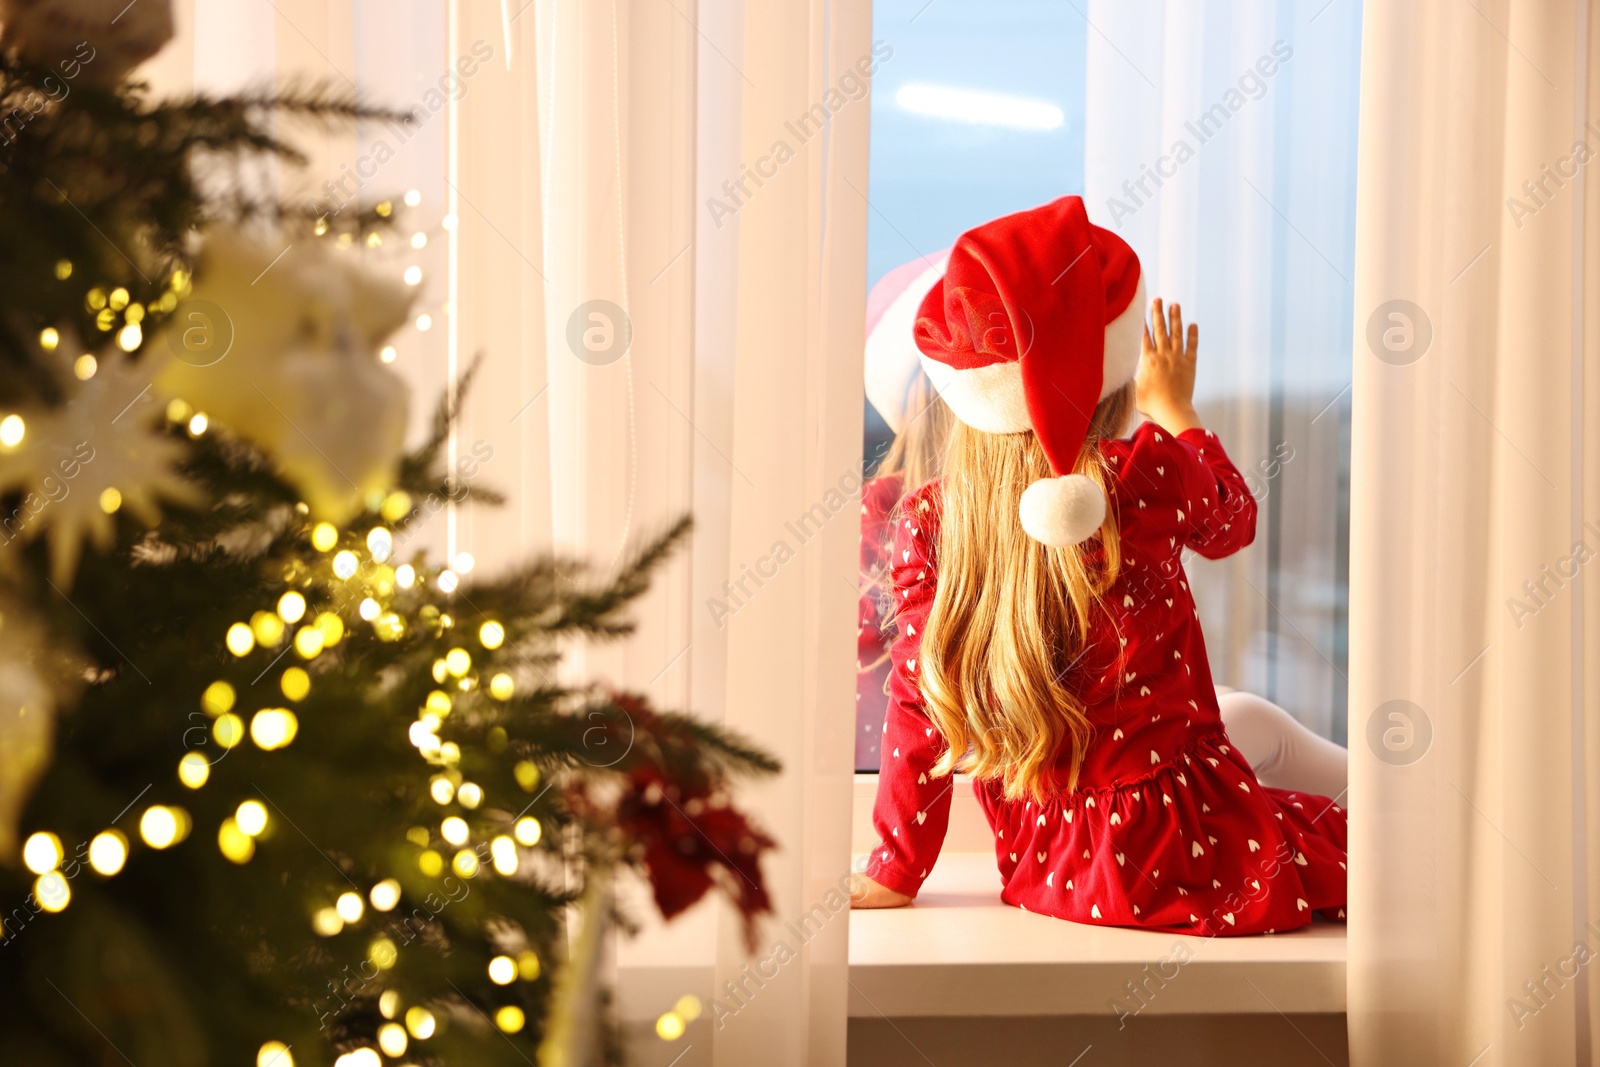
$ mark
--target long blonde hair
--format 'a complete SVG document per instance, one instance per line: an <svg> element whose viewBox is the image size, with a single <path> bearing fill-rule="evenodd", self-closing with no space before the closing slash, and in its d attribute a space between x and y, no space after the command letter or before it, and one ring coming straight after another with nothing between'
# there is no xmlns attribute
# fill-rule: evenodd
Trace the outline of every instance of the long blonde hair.
<svg viewBox="0 0 1600 1067"><path fill-rule="evenodd" d="M1092 614L1121 569L1121 549L1117 525L1110 508L1097 536L1101 560L1089 558L1096 538L1077 546L1055 549L1033 540L1023 531L1016 506L1024 487L1053 473L1034 433L986 434L957 423L952 430L943 473L937 590L921 641L918 672L927 713L949 746L932 773L966 772L981 780L1000 779L1007 799L1044 799L1055 788L1050 772L1064 747L1071 745L1068 791L1074 788L1091 730L1083 702L1064 681L1068 668L1085 648ZM1106 487L1109 477L1100 447L1101 438L1120 436L1133 415L1132 383L1099 403L1075 469Z"/></svg>
<svg viewBox="0 0 1600 1067"><path fill-rule="evenodd" d="M919 370L908 389L901 428L893 439L876 472L878 477L894 474L902 476L902 493L910 493L939 475L947 448L948 437L954 418L925 373Z"/></svg>

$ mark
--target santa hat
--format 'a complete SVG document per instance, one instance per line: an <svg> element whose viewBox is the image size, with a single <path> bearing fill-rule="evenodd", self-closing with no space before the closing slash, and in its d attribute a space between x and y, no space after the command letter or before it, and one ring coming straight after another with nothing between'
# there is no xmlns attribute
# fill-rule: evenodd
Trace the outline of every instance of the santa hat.
<svg viewBox="0 0 1600 1067"><path fill-rule="evenodd" d="M922 298L943 276L951 249L947 248L897 267L885 274L872 288L867 298L865 356L865 395L893 432L899 435L909 413L906 409L909 391L921 369L913 332Z"/></svg>
<svg viewBox="0 0 1600 1067"><path fill-rule="evenodd" d="M997 219L964 233L953 246L944 276L922 299L914 332L924 369L958 420L986 433L1035 432L1056 477L1033 482L1022 494L1018 511L1025 531L1034 539L1052 546L1076 545L1094 535L1106 515L1106 498L1095 480L1073 472L1098 403L1132 380L1137 369L1143 323L1143 285L1137 256L1120 237L1089 222L1081 198L1070 195L1042 207Z"/></svg>

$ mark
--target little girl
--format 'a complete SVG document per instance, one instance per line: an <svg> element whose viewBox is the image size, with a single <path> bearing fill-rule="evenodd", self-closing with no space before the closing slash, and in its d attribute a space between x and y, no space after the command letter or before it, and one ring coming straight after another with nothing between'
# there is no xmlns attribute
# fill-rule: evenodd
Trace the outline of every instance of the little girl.
<svg viewBox="0 0 1600 1067"><path fill-rule="evenodd" d="M1181 554L1187 547L1210 559L1226 556L1253 540L1256 503L1215 437L1202 428L1191 403L1198 330L1153 302L1153 330L1143 324L1143 286L1137 259L1120 237L1089 223L1080 198L1071 197L977 227L957 240L943 278L922 301L915 333L927 372L956 418L942 476L901 501L892 561L899 625L874 822L880 837L852 903L859 908L908 904L934 865L947 825L952 771L969 772L995 835L1004 902L1076 921L1218 935L1282 931L1307 925L1315 913L1342 920L1346 898L1346 813L1326 796L1263 786L1225 733ZM1124 439L1136 403L1150 420Z"/></svg>

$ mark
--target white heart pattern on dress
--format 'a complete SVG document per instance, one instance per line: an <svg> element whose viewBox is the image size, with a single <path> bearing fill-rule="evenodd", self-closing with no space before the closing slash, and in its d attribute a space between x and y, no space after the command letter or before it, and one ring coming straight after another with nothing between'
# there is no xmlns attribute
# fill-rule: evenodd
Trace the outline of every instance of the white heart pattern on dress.
<svg viewBox="0 0 1600 1067"><path fill-rule="evenodd" d="M918 825L924 824L927 816L927 811L918 811L915 816Z"/></svg>

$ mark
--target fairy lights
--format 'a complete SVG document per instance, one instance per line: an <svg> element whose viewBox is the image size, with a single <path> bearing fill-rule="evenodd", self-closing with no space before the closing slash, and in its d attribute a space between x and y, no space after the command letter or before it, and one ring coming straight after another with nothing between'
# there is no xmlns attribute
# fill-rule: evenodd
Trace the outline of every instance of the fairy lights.
<svg viewBox="0 0 1600 1067"><path fill-rule="evenodd" d="M405 1054L409 1041L405 1028L395 1023L387 1023L379 1028L377 1035L379 1047L384 1054L396 1058Z"/></svg>
<svg viewBox="0 0 1600 1067"><path fill-rule="evenodd" d="M264 832L268 822L268 814L265 807L258 801L251 799L242 802L235 811L234 819L243 833L252 838Z"/></svg>
<svg viewBox="0 0 1600 1067"><path fill-rule="evenodd" d="M180 809L156 805L145 810L140 821L140 836L149 847L159 850L168 848L182 841L188 835L188 815Z"/></svg>
<svg viewBox="0 0 1600 1067"><path fill-rule="evenodd" d="M219 849L225 858L234 863L241 865L247 863L253 858L256 848L255 839L240 828L235 818L229 818L224 820L219 827L217 840Z"/></svg>
<svg viewBox="0 0 1600 1067"><path fill-rule="evenodd" d="M291 666L284 671L280 681L280 688L286 698L292 701L297 702L304 700L310 691L311 685L310 676L304 669L297 666Z"/></svg>
<svg viewBox="0 0 1600 1067"><path fill-rule="evenodd" d="M257 1052L256 1067L294 1067L294 1061L288 1047L283 1042L272 1040L262 1044Z"/></svg>
<svg viewBox="0 0 1600 1067"><path fill-rule="evenodd" d="M298 728L297 716L285 708L268 708L257 712L253 717L250 724L250 731L253 742L264 751L270 751L282 748L291 743L297 734Z"/></svg>
<svg viewBox="0 0 1600 1067"><path fill-rule="evenodd" d="M209 777L210 771L210 765L204 756L197 752L189 752L179 761L178 776L182 784L191 789L199 789L205 784Z"/></svg>
<svg viewBox="0 0 1600 1067"><path fill-rule="evenodd" d="M351 891L346 891L337 898L335 904L335 909L341 920L348 925L358 922L364 913L364 904L360 895Z"/></svg>
<svg viewBox="0 0 1600 1067"><path fill-rule="evenodd" d="M406 1011L405 1018L405 1025L412 1037L418 1040L426 1040L432 1037L436 1030L436 1020L433 1014L426 1008L419 1006L413 1006Z"/></svg>
<svg viewBox="0 0 1600 1067"><path fill-rule="evenodd" d="M481 625L478 636L480 644L487 650L496 650L504 643L505 631L502 623L490 620Z"/></svg>
<svg viewBox="0 0 1600 1067"><path fill-rule="evenodd" d="M37 875L43 875L57 868L64 856L61 840L54 834L47 832L36 832L28 837L23 848L23 861L28 870Z"/></svg>
<svg viewBox="0 0 1600 1067"><path fill-rule="evenodd" d="M249 626L244 623L235 623L230 626L226 636L226 646L233 655L240 657L247 655L253 650L255 643L255 638Z"/></svg>
<svg viewBox="0 0 1600 1067"><path fill-rule="evenodd" d="M338 533L335 527L330 523L322 522L313 527L310 537L313 548L320 552L326 552L330 550L338 543Z"/></svg>
<svg viewBox="0 0 1600 1067"><path fill-rule="evenodd" d="M10 450L21 444L25 436L26 430L26 424L22 417L16 414L10 414L0 419L0 446Z"/></svg>
<svg viewBox="0 0 1600 1067"><path fill-rule="evenodd" d="M122 870L128 855L128 842L125 835L113 828L98 833L90 842L88 852L88 859L90 866L96 873L106 877L114 876Z"/></svg>
<svg viewBox="0 0 1600 1067"><path fill-rule="evenodd" d="M291 624L299 622L304 616L307 609L307 603L304 596L299 592L291 590L285 593L278 599L277 612L280 618L286 623Z"/></svg>
<svg viewBox="0 0 1600 1067"><path fill-rule="evenodd" d="M226 681L219 680L210 684L203 693L201 699L202 710L214 717L230 711L235 704L236 696L234 688ZM230 630L230 639L233 631Z"/></svg>
<svg viewBox="0 0 1600 1067"><path fill-rule="evenodd" d="M398 905L401 894L401 886L397 879L389 878L375 884L369 892L369 900L374 910L381 912L388 912Z"/></svg>

